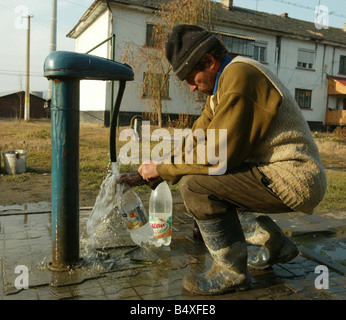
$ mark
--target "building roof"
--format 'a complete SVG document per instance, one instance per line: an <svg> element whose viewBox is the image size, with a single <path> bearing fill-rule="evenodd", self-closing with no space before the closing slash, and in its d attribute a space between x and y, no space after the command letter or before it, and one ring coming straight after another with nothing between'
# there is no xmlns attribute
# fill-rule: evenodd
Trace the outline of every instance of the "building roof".
<svg viewBox="0 0 346 320"><path fill-rule="evenodd" d="M328 78L333 80L337 82L346 87L346 79L341 77L327 75Z"/></svg>
<svg viewBox="0 0 346 320"><path fill-rule="evenodd" d="M315 23L307 21L291 18L285 15L278 15L237 7L233 7L233 10L227 10L222 5L217 9L219 20L227 22L231 24L253 29L261 29L268 32L272 32L280 35L324 42L329 42L335 44L346 45L346 32L339 28L330 27L327 29L317 29Z"/></svg>
<svg viewBox="0 0 346 320"><path fill-rule="evenodd" d="M346 79L344 78L327 75L328 81L328 94L333 95L346 95Z"/></svg>
<svg viewBox="0 0 346 320"><path fill-rule="evenodd" d="M211 1L213 6L213 12L219 23L227 24L228 25L256 31L262 30L267 33L284 36L332 44L335 45L346 46L346 32L340 28L330 27L327 29L317 29L314 23L302 20L291 18L286 15L277 15L243 8L234 6L230 10L220 3ZM115 3L127 6L137 6L149 9L156 10L160 9L165 0L110 0L109 3ZM79 21L75 27L71 30L67 36L75 38L82 32L84 28L80 28L81 24L85 24L86 20L97 10L98 5L102 6L104 11L106 7L106 0L95 0L94 2Z"/></svg>
<svg viewBox="0 0 346 320"><path fill-rule="evenodd" d="M21 90L22 91L6 91L0 92L0 98L2 98L12 95L21 95L25 94L25 91ZM30 92L30 96L34 96L45 101L46 101L46 99L36 94L38 93L35 92Z"/></svg>

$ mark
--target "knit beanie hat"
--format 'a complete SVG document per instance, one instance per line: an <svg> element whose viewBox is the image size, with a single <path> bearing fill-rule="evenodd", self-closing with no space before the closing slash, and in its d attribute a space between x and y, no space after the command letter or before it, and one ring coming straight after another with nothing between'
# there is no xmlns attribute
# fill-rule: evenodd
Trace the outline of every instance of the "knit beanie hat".
<svg viewBox="0 0 346 320"><path fill-rule="evenodd" d="M203 56L219 43L219 40L209 32L195 25L188 25L182 24L173 28L170 36L166 43L166 56L173 68L173 70L177 76L181 81L185 80L188 75L192 72Z"/></svg>

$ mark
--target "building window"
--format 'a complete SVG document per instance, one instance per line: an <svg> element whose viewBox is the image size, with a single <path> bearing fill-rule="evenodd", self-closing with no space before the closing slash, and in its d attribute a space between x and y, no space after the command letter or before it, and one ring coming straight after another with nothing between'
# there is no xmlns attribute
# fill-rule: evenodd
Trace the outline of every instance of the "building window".
<svg viewBox="0 0 346 320"><path fill-rule="evenodd" d="M339 73L346 74L346 56L341 55L340 57L339 72Z"/></svg>
<svg viewBox="0 0 346 320"><path fill-rule="evenodd" d="M346 110L346 98L342 97L338 97L336 103L336 109L339 110Z"/></svg>
<svg viewBox="0 0 346 320"><path fill-rule="evenodd" d="M313 69L315 56L315 53L316 52L307 50L299 49L298 52L298 56L297 67L300 68L309 69Z"/></svg>
<svg viewBox="0 0 346 320"><path fill-rule="evenodd" d="M254 60L256 60L260 62L266 62L266 59L267 45L263 43L255 43L254 50Z"/></svg>
<svg viewBox="0 0 346 320"><path fill-rule="evenodd" d="M311 108L311 96L312 92L311 90L301 89L295 89L295 98L300 108L309 109Z"/></svg>
<svg viewBox="0 0 346 320"><path fill-rule="evenodd" d="M150 47L154 47L155 45L154 29L154 25L152 24L147 24L146 27L146 46Z"/></svg>
<svg viewBox="0 0 346 320"><path fill-rule="evenodd" d="M227 51L231 54L236 55L240 55L250 57L252 58L254 55L254 44L255 44L254 40L251 40L235 37L222 34L221 37L222 42L223 42L226 47Z"/></svg>
<svg viewBox="0 0 346 320"><path fill-rule="evenodd" d="M162 44L163 39L169 38L168 37L168 33L164 25L152 24L148 23L150 24L146 24L146 35L145 46L155 48L159 48Z"/></svg>
<svg viewBox="0 0 346 320"><path fill-rule="evenodd" d="M142 91L143 89L142 96L144 98L156 98L158 97L154 94L160 92L161 94L161 99L169 99L169 76L168 78L163 85L163 88L162 85L163 75L161 74L144 72L143 75L143 84Z"/></svg>

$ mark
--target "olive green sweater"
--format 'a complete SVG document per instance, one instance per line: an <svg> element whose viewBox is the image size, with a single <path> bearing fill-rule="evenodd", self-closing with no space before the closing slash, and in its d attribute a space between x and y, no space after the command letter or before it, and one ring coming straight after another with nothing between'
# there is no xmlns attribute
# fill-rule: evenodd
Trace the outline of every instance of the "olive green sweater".
<svg viewBox="0 0 346 320"><path fill-rule="evenodd" d="M207 129L215 129L215 140L209 145L215 145L216 155L220 155L223 139L219 144L219 129L227 129L227 163L209 164L210 160L207 156L207 143L205 143L204 162L199 158L201 149L195 136L192 148L185 147L185 140L182 145L183 155L180 164L174 163L177 155L172 155L170 164L162 163L157 166L157 170L161 178L172 183L177 183L183 175L192 174L210 174L210 169L217 168L222 175L225 170L219 170L225 168L229 171L245 161L258 164L258 168L273 182L269 186L281 199L284 203L293 209L307 213L311 213L313 209L323 198L326 188L326 178L317 148L306 121L292 95L275 75L257 61L241 57L237 57L225 68L219 79L217 94L208 98L204 110L193 126L192 131L196 133L196 129L202 129L207 138ZM185 161L185 156L191 151L194 155L194 161Z"/></svg>

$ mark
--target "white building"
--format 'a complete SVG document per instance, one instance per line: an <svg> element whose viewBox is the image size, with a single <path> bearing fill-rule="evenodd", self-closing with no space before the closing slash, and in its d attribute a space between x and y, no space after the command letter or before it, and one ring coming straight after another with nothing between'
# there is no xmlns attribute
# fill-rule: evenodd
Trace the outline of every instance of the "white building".
<svg viewBox="0 0 346 320"><path fill-rule="evenodd" d="M336 28L316 25L310 22L289 18L287 14L277 15L260 12L233 6L231 0L222 0L222 3L214 3L218 26L216 33L220 35L231 55L245 55L256 59L264 64L279 77L295 97L311 127L316 128L331 124L346 124L346 31ZM96 0L90 7L67 36L76 39L75 51L85 53L114 34L115 44L113 48L112 41L108 41L89 53L112 59L112 48L115 53L114 60L121 62L126 61L125 54L129 54L127 48L137 46L150 46L150 33L153 20L153 12L159 8L163 0ZM91 121L95 120L107 123L111 101L111 83L99 81L81 81L81 121ZM163 103L163 112L171 115L188 114L198 115L202 111L203 104L196 93L189 93L185 87L180 85L172 73L169 80L169 87ZM120 110L121 124L128 124L132 116L147 111L149 99L142 96L140 88L143 80L143 71L137 66L135 70L135 80L127 84ZM118 92L115 84L114 96Z"/></svg>

